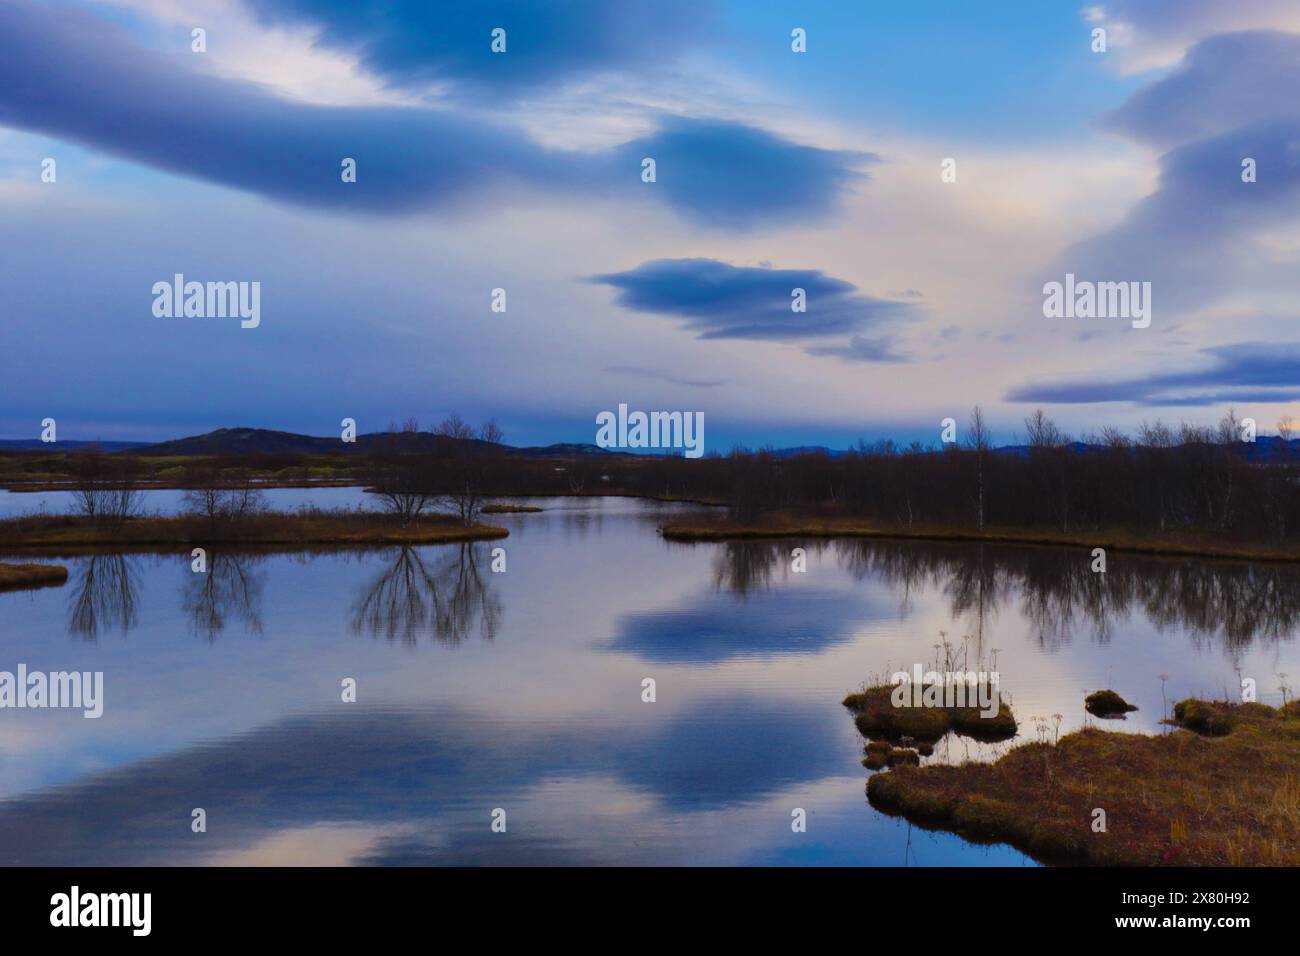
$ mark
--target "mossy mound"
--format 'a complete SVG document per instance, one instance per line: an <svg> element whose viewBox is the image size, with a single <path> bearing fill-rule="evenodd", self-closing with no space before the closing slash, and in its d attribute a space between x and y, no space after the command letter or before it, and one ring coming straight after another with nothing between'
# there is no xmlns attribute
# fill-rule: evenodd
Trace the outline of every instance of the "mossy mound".
<svg viewBox="0 0 1300 956"><path fill-rule="evenodd" d="M1097 691L1088 695L1085 699L1085 709L1091 714L1100 718L1109 719L1119 718L1123 719L1126 713L1138 710L1136 706L1128 703L1115 691L1107 689Z"/></svg>
<svg viewBox="0 0 1300 956"><path fill-rule="evenodd" d="M894 700L895 686L886 684L870 687L848 695L842 703L855 714L855 725L864 737L898 743L905 737L917 742L934 743L950 731L981 741L998 741L1010 739L1016 734L1017 724L1009 706L1001 700L996 688L985 685L986 699L998 699L998 713L986 716L979 706L955 706L949 707L905 705L896 707Z"/></svg>
<svg viewBox="0 0 1300 956"><path fill-rule="evenodd" d="M866 747L866 755L862 762L864 767L875 770L888 766L911 765L919 765L920 759L919 749L903 748L897 748L884 741L869 741Z"/></svg>

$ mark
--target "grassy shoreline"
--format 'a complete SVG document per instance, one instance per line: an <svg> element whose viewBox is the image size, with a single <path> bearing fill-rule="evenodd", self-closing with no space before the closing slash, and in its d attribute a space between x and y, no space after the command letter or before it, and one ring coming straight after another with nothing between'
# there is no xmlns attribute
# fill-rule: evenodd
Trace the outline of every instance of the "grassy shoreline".
<svg viewBox="0 0 1300 956"><path fill-rule="evenodd" d="M1089 728L1065 736L1056 744L1038 742L1019 745L994 763L968 763L957 766L902 767L870 777L867 788L870 803L882 812L903 816L918 826L954 832L973 842L1005 842L1042 862L1099 865L1300 865L1300 702L1276 709L1265 705L1188 700L1178 703L1172 723L1181 729L1161 735L1128 734ZM1105 832L1096 831L1097 809L1105 810Z"/></svg>
<svg viewBox="0 0 1300 956"><path fill-rule="evenodd" d="M0 563L0 591L59 586L65 583L68 577L67 568L57 565L45 564L14 564Z"/></svg>
<svg viewBox="0 0 1300 956"><path fill-rule="evenodd" d="M193 545L276 546L369 545L449 543L505 538L509 532L505 528L480 524L466 525L451 516L430 516L404 526L387 515L351 511L315 511L307 512L265 512L236 523L213 524L202 517L186 516L133 518L114 526L75 516L32 516L0 521L0 552L12 554L62 552L89 549Z"/></svg>
<svg viewBox="0 0 1300 956"><path fill-rule="evenodd" d="M867 538L1103 548L1108 552L1123 552L1163 556L1222 558L1240 560L1300 562L1300 545L1275 546L1265 543L1251 543L1216 540L1212 537L1190 534L1166 535L1162 537L1140 536L1128 531L1064 532L1041 530L997 528L983 531L936 527L908 528L875 524L865 519L843 516L801 516L781 515L746 523L730 521L678 521L665 524L660 531L665 539L686 543L783 538Z"/></svg>

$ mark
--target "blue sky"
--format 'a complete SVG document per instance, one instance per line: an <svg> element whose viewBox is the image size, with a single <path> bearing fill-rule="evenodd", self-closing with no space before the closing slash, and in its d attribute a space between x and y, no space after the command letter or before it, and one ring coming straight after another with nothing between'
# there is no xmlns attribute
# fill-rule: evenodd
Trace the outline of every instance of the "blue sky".
<svg viewBox="0 0 1300 956"><path fill-rule="evenodd" d="M1231 405L1264 429L1300 408L1300 349L1295 330L1300 269L1300 7L1286 0L858 4L661 0L486 0L482 4L335 0L13 0L0 10L0 437L30 438L53 416L63 438L158 439L240 424L330 434L349 416L366 432L406 418L498 418L511 442L592 441L599 411L629 407L704 412L707 444L848 444L860 437L934 441L941 421L981 404L1004 442L1038 403L1076 435L1104 424L1216 419ZM1070 273L1086 281L1152 283L1153 323L1138 330L1122 319L1047 319L1041 287ZM254 330L226 318L157 318L150 289L179 272L189 280L260 282L263 320ZM490 51L493 27L506 28L506 53ZM357 160L357 182L341 181L342 158ZM807 31L807 53L791 51L793 28ZM791 311L792 288L806 290L807 311ZM1256 161L1256 182L1241 181L1243 158ZM193 28L206 30L207 50L191 50ZM506 312L490 309L495 288L506 289ZM42 182L43 160L56 160L57 180ZM1106 30L1106 52L1091 50L1094 29ZM641 180L645 157L656 160L655 182ZM956 182L941 178L943 160L956 160Z"/></svg>

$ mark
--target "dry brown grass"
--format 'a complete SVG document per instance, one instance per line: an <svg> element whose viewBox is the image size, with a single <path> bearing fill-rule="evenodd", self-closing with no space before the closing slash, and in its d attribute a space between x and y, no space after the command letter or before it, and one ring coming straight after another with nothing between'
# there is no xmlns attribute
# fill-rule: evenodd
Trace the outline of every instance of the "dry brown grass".
<svg viewBox="0 0 1300 956"><path fill-rule="evenodd" d="M661 531L665 538L687 542L774 538L809 538L856 537L1077 546L1143 554L1218 557L1274 561L1300 561L1300 544L1232 541L1219 536L1184 533L1151 535L1119 530L1069 533L1044 529L990 528L983 531L957 528L885 525L865 518L837 515L772 514L748 523L696 517L666 524Z"/></svg>
<svg viewBox="0 0 1300 956"><path fill-rule="evenodd" d="M1175 723L1187 728L1155 736L1108 732L1090 728L1066 736L1055 745L1039 742L1019 746L993 764L967 763L960 766L902 767L870 778L867 791L872 805L926 826L952 831L979 842L1006 842L1043 861L1111 865L1300 865L1300 704L1275 709L1261 704L1233 704L1188 700L1177 705ZM1105 809L1107 831L1092 832L1095 808Z"/></svg>
<svg viewBox="0 0 1300 956"><path fill-rule="evenodd" d="M304 509L294 512L262 512L239 521L214 524L202 517L190 516L133 518L115 526L76 516L36 516L0 521L0 550L11 553L67 552L82 548L220 544L259 545L312 545L417 544L491 539L508 536L507 529L481 524L466 525L453 516L430 515L404 525L388 515L356 511L331 511Z"/></svg>
<svg viewBox="0 0 1300 956"><path fill-rule="evenodd" d="M0 564L0 590L20 589L62 585L68 578L67 568L57 565L43 564Z"/></svg>

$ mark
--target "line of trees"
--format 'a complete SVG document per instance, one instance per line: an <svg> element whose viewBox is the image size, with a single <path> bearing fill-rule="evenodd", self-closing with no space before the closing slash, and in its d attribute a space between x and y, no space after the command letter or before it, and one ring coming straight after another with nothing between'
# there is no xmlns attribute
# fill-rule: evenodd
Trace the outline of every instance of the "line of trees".
<svg viewBox="0 0 1300 956"><path fill-rule="evenodd" d="M991 526L1052 528L1063 532L1120 528L1162 532L1186 529L1278 539L1294 538L1300 530L1300 465L1292 447L1290 422L1280 423L1278 452L1268 461L1253 461L1241 424L1230 411L1216 427L1143 425L1134 438L1110 428L1075 441L1039 410L1026 419L1023 446L996 452L980 409L971 413L964 438L937 451L916 444L904 448L890 441L864 444L843 457L813 454L788 459L765 452L732 454L732 486L726 497L736 518L748 520L766 511L803 507L826 508L908 527L936 525L981 529Z"/></svg>
<svg viewBox="0 0 1300 956"><path fill-rule="evenodd" d="M1215 426L1144 424L1133 437L1111 427L1073 439L1040 410L1027 417L1019 446L997 450L981 409L973 409L958 440L936 448L890 441L864 443L843 454L735 450L690 461L682 456L582 455L539 457L511 454L495 421L474 428L454 414L425 432L414 418L392 429L385 443L369 451L349 473L363 478L387 511L406 525L434 512L454 514L468 525L478 520L483 504L493 496L615 494L724 503L737 521L753 522L776 512L798 510L857 516L897 527L1040 528L1071 532L1109 529L1159 533L1186 530L1262 540L1290 540L1300 536L1300 456L1293 447L1291 422L1281 422L1267 456L1243 440L1242 424L1231 411ZM141 496L131 457L88 454L69 457L80 512L99 520L120 522L140 511ZM218 472L204 464L185 472L188 508L215 523L237 520L261 507L250 463L224 459Z"/></svg>

